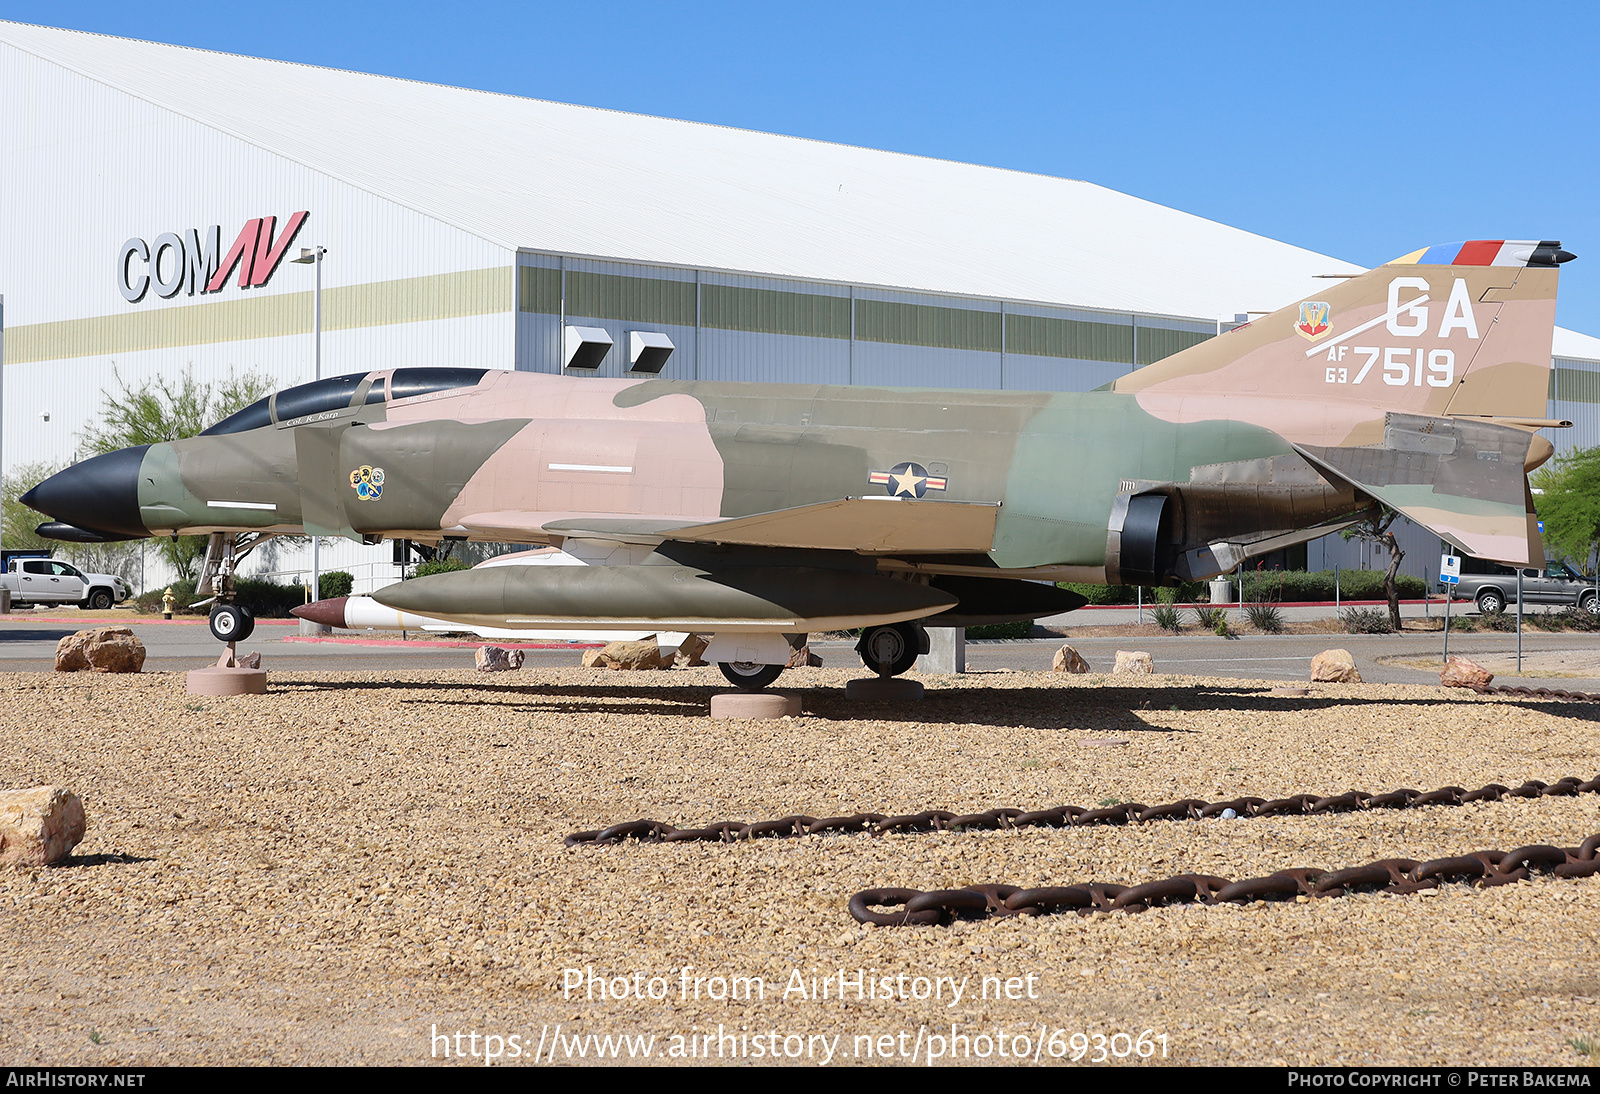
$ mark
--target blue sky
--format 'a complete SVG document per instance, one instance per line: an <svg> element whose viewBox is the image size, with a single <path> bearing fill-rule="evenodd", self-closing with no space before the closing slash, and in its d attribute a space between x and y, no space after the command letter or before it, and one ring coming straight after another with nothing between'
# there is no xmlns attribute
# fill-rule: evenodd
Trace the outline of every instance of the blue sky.
<svg viewBox="0 0 1600 1094"><path fill-rule="evenodd" d="M1374 265L1424 245L1466 238L1554 238L1580 257L1564 269L1558 322L1600 337L1600 117L1600 5L1588 3L1212 4L671 3L391 2L156 5L0 0L0 18L59 26L841 142L1085 180L1364 265Z"/></svg>

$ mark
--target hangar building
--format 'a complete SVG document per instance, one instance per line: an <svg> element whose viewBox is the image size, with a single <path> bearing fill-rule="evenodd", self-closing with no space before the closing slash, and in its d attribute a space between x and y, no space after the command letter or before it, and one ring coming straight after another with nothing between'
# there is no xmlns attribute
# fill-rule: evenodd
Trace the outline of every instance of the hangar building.
<svg viewBox="0 0 1600 1094"><path fill-rule="evenodd" d="M1317 291L1316 275L1352 271L1351 264L1083 182L814 141L0 21L0 294L4 299L3 465L71 459L109 392L191 372L205 384L256 373L279 388L313 379L313 267L291 263L306 248L323 248L321 376L393 367L464 366L577 372L612 343L592 375L623 375L639 363L678 378L931 387L1086 390ZM1553 437L1559 448L1600 443L1600 339L1557 330L1550 413L1580 424ZM394 578L388 549L345 544L323 552L323 567L352 569L360 591ZM1347 547L1336 543L1310 562L1331 565Z"/></svg>

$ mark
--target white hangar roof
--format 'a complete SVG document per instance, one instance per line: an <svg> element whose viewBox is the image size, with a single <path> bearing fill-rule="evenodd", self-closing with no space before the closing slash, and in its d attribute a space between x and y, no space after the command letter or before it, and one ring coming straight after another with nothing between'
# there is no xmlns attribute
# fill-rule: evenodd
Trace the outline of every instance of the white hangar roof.
<svg viewBox="0 0 1600 1094"><path fill-rule="evenodd" d="M1348 263L1084 182L796 138L25 24L0 22L1 42L508 248L1160 314L1228 318L1245 309L1277 307L1317 291L1314 275L1353 269ZM1558 330L1556 353L1600 358L1600 340ZM1397 252L1428 241L1397 241Z"/></svg>

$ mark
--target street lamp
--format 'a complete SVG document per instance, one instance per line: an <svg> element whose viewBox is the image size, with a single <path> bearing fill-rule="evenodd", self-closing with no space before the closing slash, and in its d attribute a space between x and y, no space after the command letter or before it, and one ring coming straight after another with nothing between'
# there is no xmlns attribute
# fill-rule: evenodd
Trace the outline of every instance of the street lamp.
<svg viewBox="0 0 1600 1094"><path fill-rule="evenodd" d="M322 281L322 260L327 248L317 247L302 248L298 258L290 260L295 263L313 265L315 270L314 312L313 316L314 350L314 381L321 379ZM318 537L313 533L313 572L309 599L315 601L320 599L320 542ZM320 624L312 624L317 631L327 631L326 627Z"/></svg>

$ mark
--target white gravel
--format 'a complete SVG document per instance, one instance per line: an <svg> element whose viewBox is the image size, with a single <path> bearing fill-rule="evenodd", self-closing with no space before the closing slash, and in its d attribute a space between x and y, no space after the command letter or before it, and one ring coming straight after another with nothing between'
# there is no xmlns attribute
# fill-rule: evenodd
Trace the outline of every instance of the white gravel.
<svg viewBox="0 0 1600 1094"><path fill-rule="evenodd" d="M814 1063L905 1062L943 1044L957 1063L1014 1063L1021 1033L1044 1063L1082 1032L1086 1058L1127 1048L1146 1030L1152 1059L1189 1064L1585 1064L1569 1041L1600 1038L1600 880L1540 880L1484 891L1454 884L1432 894L965 923L950 928L882 929L856 925L844 905L860 888L1145 881L1191 870L1240 878L1293 866L1343 867L1393 855L1422 858L1537 842L1571 845L1600 829L1600 795L1341 815L1043 830L564 849L566 833L645 816L688 827L725 819L1070 804L1467 786L1600 773L1596 709L1585 705L1499 700L1423 687L1313 685L1309 697L1268 697L1265 682L1004 673L928 679L928 699L904 706L846 704L842 669L791 670L780 683L808 689L803 717L768 723L711 722L705 711L722 677L712 669L636 674L587 670L377 675L274 671L266 697L187 697L181 674L0 676L0 787L63 783L83 798L89 833L67 866L0 872L0 1059L11 1065L450 1063L497 1047L504 1063L543 1062L560 1036L652 1036L655 1061L721 1028L723 1062L797 1051ZM845 969L913 990L953 977L964 997L813 999L783 989ZM564 996L566 969L640 977L625 1000ZM761 978L764 1000L705 998L733 977ZM631 997L657 975L664 1000Z"/></svg>

